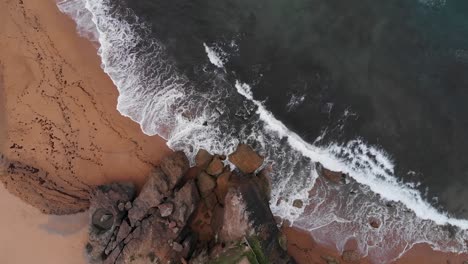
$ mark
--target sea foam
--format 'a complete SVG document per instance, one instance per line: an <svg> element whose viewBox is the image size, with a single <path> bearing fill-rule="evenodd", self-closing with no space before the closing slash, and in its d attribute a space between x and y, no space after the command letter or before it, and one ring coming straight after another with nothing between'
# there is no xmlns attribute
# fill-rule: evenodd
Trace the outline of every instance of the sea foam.
<svg viewBox="0 0 468 264"><path fill-rule="evenodd" d="M383 150L369 145L362 139L357 139L344 144L317 145L308 143L273 116L260 101L255 100L251 86L239 80L232 83L225 78L225 57L206 43L200 43L200 48L207 52L207 65L203 65L203 72L207 77L202 89L191 82L187 77L180 73L165 51L165 47L151 33L150 26L140 19L129 9L124 6L117 6L115 1L105 0L65 0L58 3L60 10L74 18L81 35L97 40L100 46L98 52L102 59L102 67L113 81L119 91L118 111L138 123L147 135L159 135L166 139L171 149L182 150L192 159L201 147L213 153L231 153L239 142L252 143L266 158L266 163L273 165L271 209L274 213L311 232L318 241L333 246L342 251L349 240L356 240L360 252L378 263L385 263L397 258L415 244L426 242L439 250L455 252L466 252L468 220L452 218L434 208L422 198L420 193L409 185L399 182L395 176L393 162ZM347 184L330 184L316 173L321 166L348 174ZM302 208L295 208L292 202L300 198L306 205ZM380 223L377 229L368 224L370 220ZM229 107L231 100L236 107Z"/></svg>

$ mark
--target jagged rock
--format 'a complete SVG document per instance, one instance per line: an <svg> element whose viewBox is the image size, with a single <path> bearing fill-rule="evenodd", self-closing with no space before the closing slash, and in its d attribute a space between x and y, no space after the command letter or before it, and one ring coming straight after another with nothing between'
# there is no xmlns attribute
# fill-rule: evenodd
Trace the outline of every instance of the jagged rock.
<svg viewBox="0 0 468 264"><path fill-rule="evenodd" d="M244 173L249 174L254 172L263 164L264 158L260 156L249 146L244 144L240 144L237 148L235 152L229 155L229 161L231 162Z"/></svg>
<svg viewBox="0 0 468 264"><path fill-rule="evenodd" d="M204 172L201 172L197 179L197 182L198 188L202 197L207 197L213 191L216 186L215 178L214 180L213 177Z"/></svg>
<svg viewBox="0 0 468 264"><path fill-rule="evenodd" d="M172 201L174 204L175 210L170 218L177 222L179 226L183 226L187 221L189 217L195 209L195 207L198 203L200 198L195 182L193 180L189 180L174 196L174 198Z"/></svg>
<svg viewBox="0 0 468 264"><path fill-rule="evenodd" d="M213 158L213 155L212 155L207 151L203 149L200 149L197 154L195 158L196 166L201 168L204 169L206 168Z"/></svg>
<svg viewBox="0 0 468 264"><path fill-rule="evenodd" d="M184 174L188 171L189 167L189 162L187 158L184 153L179 151L172 155L163 159L160 166L162 170L167 176L169 186L174 186L180 181Z"/></svg>
<svg viewBox="0 0 468 264"><path fill-rule="evenodd" d="M213 176L216 176L222 173L223 172L224 166L223 162L220 160L219 156L215 156L211 162L209 164L206 170L207 173Z"/></svg>
<svg viewBox="0 0 468 264"><path fill-rule="evenodd" d="M346 250L348 251L344 251L342 255L342 259L346 262L356 263L357 262L360 260L360 255L354 250Z"/></svg>
<svg viewBox="0 0 468 264"><path fill-rule="evenodd" d="M129 201L133 199L135 195L135 190L133 185L123 184L111 184L97 187L93 192L89 211L90 213L90 220L89 238L87 246L87 254L91 263L100 263L106 248L112 241L113 237L117 231L117 227L121 225L125 213L118 209L118 205L119 201Z"/></svg>
<svg viewBox="0 0 468 264"><path fill-rule="evenodd" d="M297 199L293 201L293 206L297 208L302 208L303 206L303 201L299 199Z"/></svg>
<svg viewBox="0 0 468 264"><path fill-rule="evenodd" d="M175 185L170 184L166 176L161 169L157 168L152 171L137 198L133 202L133 206L128 212L128 217L132 226L134 226L137 221L142 219L148 212L149 209L157 206L161 203L162 199L168 195L168 191L172 189Z"/></svg>
<svg viewBox="0 0 468 264"><path fill-rule="evenodd" d="M158 207L161 217L167 217L171 215L173 211L174 207L172 203L168 202L161 204Z"/></svg>
<svg viewBox="0 0 468 264"><path fill-rule="evenodd" d="M246 177L242 175L232 174L230 182L231 186L224 200L224 206L221 229L218 232L218 238L222 241L227 243L241 240L246 237L250 244L258 248L258 251L263 252L264 259L259 263L276 263L280 264L287 263L295 263L282 248L280 244L280 238L281 234L269 207L269 203L265 199L258 185L254 184L252 178Z"/></svg>
<svg viewBox="0 0 468 264"><path fill-rule="evenodd" d="M155 214L153 214L142 220L141 225L132 234L132 238L125 246L115 264L146 263L180 263L180 258L184 250L184 246L179 241L180 232L174 232L169 227L167 229L168 221Z"/></svg>
<svg viewBox="0 0 468 264"><path fill-rule="evenodd" d="M231 174L231 172L223 172L216 180L216 187L215 191L217 198L220 203L224 205L225 196L226 196L229 186L229 181Z"/></svg>

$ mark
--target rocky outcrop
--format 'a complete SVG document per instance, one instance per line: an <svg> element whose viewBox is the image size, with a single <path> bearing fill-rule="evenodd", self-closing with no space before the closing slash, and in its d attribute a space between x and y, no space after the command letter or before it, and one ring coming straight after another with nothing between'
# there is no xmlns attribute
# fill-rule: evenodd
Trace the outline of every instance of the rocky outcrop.
<svg viewBox="0 0 468 264"><path fill-rule="evenodd" d="M179 152L163 160L160 167L154 168L137 197L134 186L122 184L113 184L99 187L95 190L91 200L90 217L90 237L87 247L87 254L91 263L121 264L134 263L288 263L295 263L286 253L280 242L284 240L270 210L267 197L269 188L265 173L255 175L250 173L258 170L264 160L247 165L249 174L237 171L232 172L223 162L225 157L210 154L202 149L196 157L197 173L194 179L190 177L188 161L184 154ZM237 157L237 164L249 164ZM252 154L243 157L249 159Z"/></svg>

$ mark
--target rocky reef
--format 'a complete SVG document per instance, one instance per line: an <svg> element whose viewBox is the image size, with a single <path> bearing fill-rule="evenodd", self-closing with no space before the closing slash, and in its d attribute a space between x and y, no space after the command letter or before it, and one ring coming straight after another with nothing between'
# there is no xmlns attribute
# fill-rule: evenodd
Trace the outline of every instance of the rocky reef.
<svg viewBox="0 0 468 264"><path fill-rule="evenodd" d="M153 169L139 193L132 184L116 183L100 186L94 189L90 202L89 231L89 240L86 246L86 253L90 263L186 263L253 264L274 263L283 264L296 262L285 252L285 241L269 208L269 181L266 173L260 169L264 159L246 145L239 145L238 149L228 157L211 154L204 150L200 150L196 157L196 166L190 169L188 159L182 152L178 152L164 159L159 166ZM230 163L236 167L233 171L226 165Z"/></svg>

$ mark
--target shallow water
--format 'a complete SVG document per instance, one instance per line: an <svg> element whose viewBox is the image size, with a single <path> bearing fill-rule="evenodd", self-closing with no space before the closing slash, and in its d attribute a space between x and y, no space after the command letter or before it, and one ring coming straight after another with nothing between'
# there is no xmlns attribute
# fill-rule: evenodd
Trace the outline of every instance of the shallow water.
<svg viewBox="0 0 468 264"><path fill-rule="evenodd" d="M368 254L377 261L386 262L396 257L415 243L428 242L438 249L458 252L466 250L467 220L467 209L463 202L468 193L463 190L468 184L464 174L465 140L463 136L467 125L464 120L467 78L464 74L468 58L463 48L468 40L464 13L468 13L468 5L461 1L346 1L342 0L322 1L286 0L264 1L185 1L93 1L76 0L59 3L62 10L75 17L84 35L98 38L104 68L120 91L118 111L141 124L144 133L162 135L173 149L181 149L192 157L200 147L218 153L229 153L240 141L252 144L265 155L274 168L272 207L275 214L282 216L311 231L321 242L333 244L341 251L349 238L356 237L362 254ZM336 186L317 179L316 161L329 168L346 172L351 176L346 185ZM307 211L292 206L292 200L305 199ZM382 224L378 230L369 226L369 219L377 218ZM447 209L454 218L441 213Z"/></svg>

